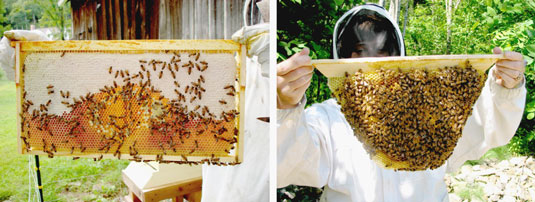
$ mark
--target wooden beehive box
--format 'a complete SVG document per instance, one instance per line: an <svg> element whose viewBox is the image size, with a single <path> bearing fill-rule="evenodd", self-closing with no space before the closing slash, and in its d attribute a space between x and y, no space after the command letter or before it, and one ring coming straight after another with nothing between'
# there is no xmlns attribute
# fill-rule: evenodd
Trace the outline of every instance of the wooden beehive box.
<svg viewBox="0 0 535 202"><path fill-rule="evenodd" d="M128 40L124 41L70 41L16 42L12 43L16 50L16 72L19 149L21 153L54 156L67 156L101 158L120 158L141 161L158 160L156 161L194 164L206 162L218 165L232 165L240 163L243 155L242 142L243 121L242 117L245 86L245 53L241 45L229 40Z"/></svg>

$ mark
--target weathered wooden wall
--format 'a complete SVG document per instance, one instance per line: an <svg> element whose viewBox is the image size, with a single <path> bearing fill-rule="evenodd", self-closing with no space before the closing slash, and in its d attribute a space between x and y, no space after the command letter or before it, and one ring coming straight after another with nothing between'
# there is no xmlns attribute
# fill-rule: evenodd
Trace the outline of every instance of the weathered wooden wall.
<svg viewBox="0 0 535 202"><path fill-rule="evenodd" d="M130 0L126 1L112 0L71 0L72 15L73 21L73 39L78 40L96 40L94 39L107 40L134 39L158 39L158 26L159 0Z"/></svg>
<svg viewBox="0 0 535 202"><path fill-rule="evenodd" d="M73 40L90 40L137 39L229 39L233 33L243 26L243 12L244 0L128 0L124 1L116 0L71 0L73 23ZM248 20L252 20L253 24L260 21L260 15L257 8L253 6L252 18L249 16Z"/></svg>

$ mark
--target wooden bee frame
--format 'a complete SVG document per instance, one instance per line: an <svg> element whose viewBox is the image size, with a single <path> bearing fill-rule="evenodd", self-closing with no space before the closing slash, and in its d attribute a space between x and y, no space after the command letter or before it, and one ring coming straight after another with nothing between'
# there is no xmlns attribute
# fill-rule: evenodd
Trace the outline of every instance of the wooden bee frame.
<svg viewBox="0 0 535 202"><path fill-rule="evenodd" d="M17 125L19 152L25 154L61 156L90 157L96 160L113 157L141 161L152 161L194 164L207 163L218 165L235 165L243 160L243 119L245 91L245 47L230 40L130 40L112 41L59 41L11 42L16 51L15 64L17 95ZM42 101L34 103L28 99L32 97Z"/></svg>

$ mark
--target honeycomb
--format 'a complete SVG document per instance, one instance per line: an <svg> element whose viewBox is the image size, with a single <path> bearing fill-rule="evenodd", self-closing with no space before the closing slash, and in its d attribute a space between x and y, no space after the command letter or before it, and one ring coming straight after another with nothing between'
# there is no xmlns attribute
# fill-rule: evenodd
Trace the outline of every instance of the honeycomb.
<svg viewBox="0 0 535 202"><path fill-rule="evenodd" d="M53 49L35 51L21 51L20 90L20 148L23 153L42 154L52 157L56 155L80 157L92 157L96 160L113 157L141 161L151 161L196 164L205 162L216 165L238 165L240 126L239 99L240 95L238 50L211 50L195 49L110 51L94 49L60 51Z"/></svg>
<svg viewBox="0 0 535 202"><path fill-rule="evenodd" d="M345 77L335 77L329 78L329 86L333 91L333 95L341 106L341 110L348 122L352 126L355 135L363 144L373 160L383 167L388 169L413 171L438 168L448 159L462 134L462 130L480 93L486 79L486 74L475 69L468 63L463 67L455 66L429 69L423 68L409 68L387 69L379 68L365 72L360 70L351 75L346 73Z"/></svg>

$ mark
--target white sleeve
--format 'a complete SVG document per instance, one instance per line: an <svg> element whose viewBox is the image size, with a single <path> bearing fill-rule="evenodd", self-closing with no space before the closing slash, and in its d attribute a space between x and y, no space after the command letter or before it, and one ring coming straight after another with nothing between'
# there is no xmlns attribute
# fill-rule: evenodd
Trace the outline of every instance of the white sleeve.
<svg viewBox="0 0 535 202"><path fill-rule="evenodd" d="M472 114L468 119L464 127L462 136L459 140L452 155L448 160L447 164L447 172L452 172L456 170L467 160L471 160L478 159L490 149L507 144L514 135L519 125L522 118L525 104L526 94L525 82L513 89L507 89L496 83L495 76L491 73L495 69L490 69L488 78L480 95L473 108Z"/></svg>
<svg viewBox="0 0 535 202"><path fill-rule="evenodd" d="M292 109L278 110L277 115L277 187L283 187L291 184L315 187L322 187L326 185L328 177L330 173L330 161L328 157L329 149L327 149L330 141L326 140L325 135L329 129L329 125L326 119L327 115L322 108L313 106L304 111L305 99L303 99L299 105Z"/></svg>

